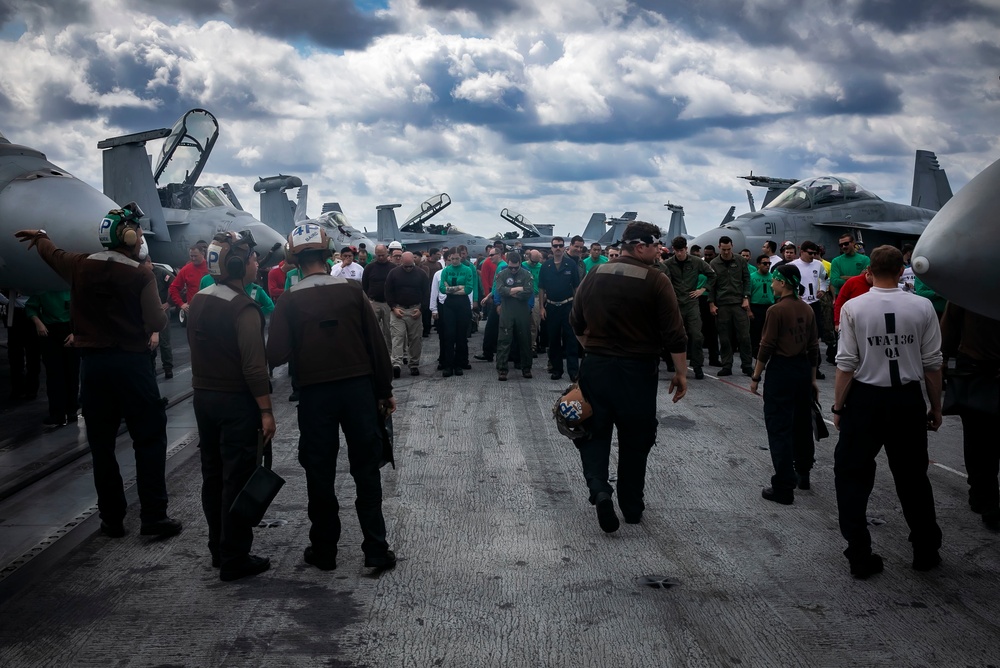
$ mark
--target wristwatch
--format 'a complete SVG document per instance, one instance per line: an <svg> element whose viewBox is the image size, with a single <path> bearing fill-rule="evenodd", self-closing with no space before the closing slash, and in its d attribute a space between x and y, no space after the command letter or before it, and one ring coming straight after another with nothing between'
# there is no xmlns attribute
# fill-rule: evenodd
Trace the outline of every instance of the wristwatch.
<svg viewBox="0 0 1000 668"><path fill-rule="evenodd" d="M843 407L840 409L836 409L835 404L832 404L830 409L833 414L838 415L842 415L844 410Z"/></svg>
<svg viewBox="0 0 1000 668"><path fill-rule="evenodd" d="M761 381L761 377L760 376L756 377L751 376L751 381L757 383L758 383Z"/></svg>

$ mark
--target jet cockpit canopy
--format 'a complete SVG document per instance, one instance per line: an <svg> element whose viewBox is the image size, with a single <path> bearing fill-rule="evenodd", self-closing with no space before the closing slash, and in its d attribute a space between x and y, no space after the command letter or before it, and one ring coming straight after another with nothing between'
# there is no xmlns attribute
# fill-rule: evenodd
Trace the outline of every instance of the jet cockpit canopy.
<svg viewBox="0 0 1000 668"><path fill-rule="evenodd" d="M804 210L855 201L881 199L851 180L839 177L826 176L802 180L789 187L766 206L767 209L781 209Z"/></svg>
<svg viewBox="0 0 1000 668"><path fill-rule="evenodd" d="M407 218L399 228L400 231L410 233L419 233L424 232L424 224L453 202L446 193L440 193L421 203ZM449 226L434 225L436 226L428 226L427 232L433 234L459 234L461 231L442 231L446 226L450 229L456 229ZM432 231L431 227L438 228Z"/></svg>
<svg viewBox="0 0 1000 668"><path fill-rule="evenodd" d="M219 130L218 122L210 112L202 109L192 109L186 113L175 123L170 134L164 141L153 176L157 185L161 187L171 184L195 185L218 138Z"/></svg>

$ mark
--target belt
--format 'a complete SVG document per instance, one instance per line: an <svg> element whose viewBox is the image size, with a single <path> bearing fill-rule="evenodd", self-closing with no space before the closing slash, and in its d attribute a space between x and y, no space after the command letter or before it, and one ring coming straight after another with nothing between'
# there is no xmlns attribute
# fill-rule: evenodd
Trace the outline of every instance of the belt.
<svg viewBox="0 0 1000 668"><path fill-rule="evenodd" d="M553 306L561 306L573 301L575 297L571 297L561 301L546 300L546 303Z"/></svg>

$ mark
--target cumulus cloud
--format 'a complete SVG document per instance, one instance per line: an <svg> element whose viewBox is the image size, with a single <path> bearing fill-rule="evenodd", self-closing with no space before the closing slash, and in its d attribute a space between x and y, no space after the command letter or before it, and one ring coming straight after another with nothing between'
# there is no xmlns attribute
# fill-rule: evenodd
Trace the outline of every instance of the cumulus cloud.
<svg viewBox="0 0 1000 668"><path fill-rule="evenodd" d="M290 172L308 181L313 202L340 200L353 220L374 223L374 205L399 200L406 211L429 195L447 191L456 203L441 215L467 228L492 233L503 227L497 212L510 204L537 223L556 222L560 232L579 232L592 210L634 211L663 223L666 199L685 206L690 230L716 225L729 205L745 203L744 183L734 177L751 171L798 178L840 169L888 199L907 201L914 149L935 149L956 186L990 162L1000 146L989 121L1000 109L995 70L998 47L982 27L994 20L986 6L963 0L947 17L931 2L915 2L912 21L886 15L890 0L855 0L835 6L818 0L709 0L691 4L624 0L475 3L456 0L393 0L384 11L361 11L351 1L91 0L77 2L0 0L0 22L21 21L27 31L1 42L5 66L0 69L0 126L11 140L35 145L64 167L99 186L100 162L94 145L105 137L169 125L187 109L202 106L218 116L222 133L204 176L205 182L230 181L250 211L257 205L250 189L257 176Z"/></svg>

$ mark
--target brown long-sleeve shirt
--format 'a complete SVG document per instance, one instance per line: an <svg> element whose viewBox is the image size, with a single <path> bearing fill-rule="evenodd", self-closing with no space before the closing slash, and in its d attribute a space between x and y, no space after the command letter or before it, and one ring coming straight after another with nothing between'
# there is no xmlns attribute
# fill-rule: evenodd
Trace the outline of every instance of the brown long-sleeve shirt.
<svg viewBox="0 0 1000 668"><path fill-rule="evenodd" d="M36 243L40 257L71 285L71 313L75 347L97 349L118 349L130 352L146 352L150 335L161 330L167 325L166 314L162 310L155 279L150 269L116 251L107 251L91 254L72 253L59 249L48 237L40 237Z"/></svg>
<svg viewBox="0 0 1000 668"><path fill-rule="evenodd" d="M386 344L370 303L357 281L317 274L302 279L278 300L271 318L267 348L267 359L274 367L295 358L299 385L303 386L369 375L373 377L376 399L389 399L392 395L392 367Z"/></svg>
<svg viewBox="0 0 1000 668"><path fill-rule="evenodd" d="M630 257L623 257L593 268L577 290L571 315L573 329L587 352L624 358L666 357L671 353L685 353L687 344L687 338L672 285L663 273Z"/></svg>
<svg viewBox="0 0 1000 668"><path fill-rule="evenodd" d="M781 298L767 310L762 333L758 358L764 365L774 355L785 357L796 357L807 355L812 364L818 362L819 348L814 315L812 308L801 300L789 296Z"/></svg>

